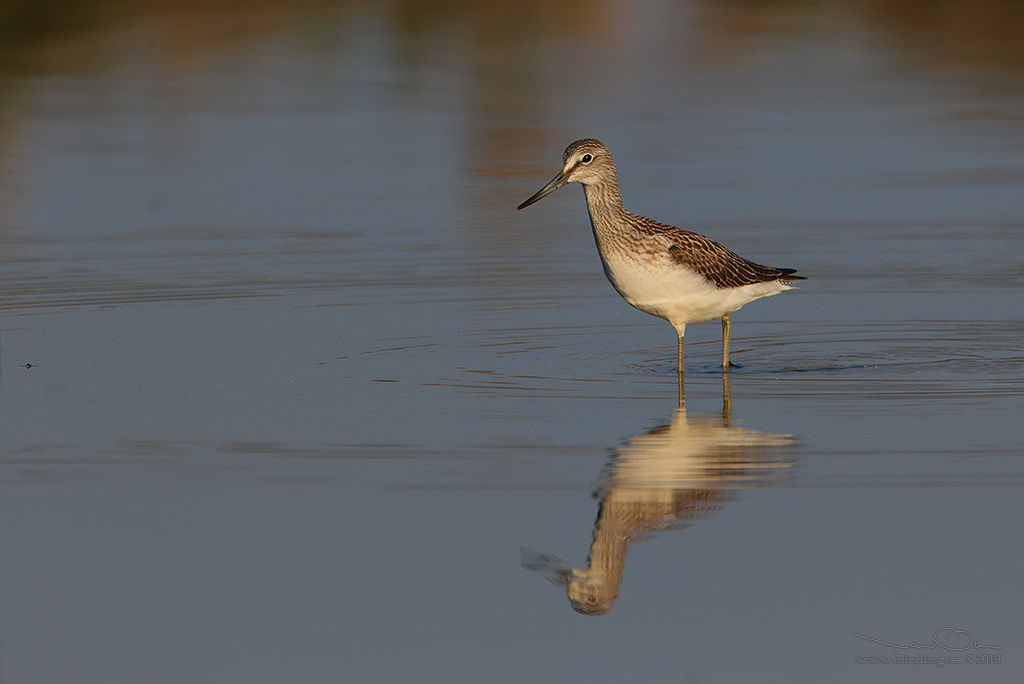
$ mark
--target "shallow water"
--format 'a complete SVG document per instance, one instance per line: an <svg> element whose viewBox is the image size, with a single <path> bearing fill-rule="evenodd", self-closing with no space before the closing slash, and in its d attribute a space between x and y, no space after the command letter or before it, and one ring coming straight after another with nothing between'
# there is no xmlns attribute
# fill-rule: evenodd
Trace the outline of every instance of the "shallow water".
<svg viewBox="0 0 1024 684"><path fill-rule="evenodd" d="M93 11L12 35L0 58L0 674L0 682L357 681L679 680L963 681L1010 681L1022 674L1019 578L1024 558L1014 537L1024 476L1024 202L1024 100L1019 12L994 2L958 14L887 12L872 5L581 3L553 11L542 5L287 5L267 1L246 9ZM627 208L706 234L760 263L797 268L809 280L733 315L733 370L723 384L717 324L687 328L686 413L677 413L673 329L628 307L603 279L579 189L572 186L519 213L514 207L554 175L566 143L598 136L615 152ZM585 583L601 618L577 615L566 597ZM934 660L886 665L855 660L896 655Z"/></svg>

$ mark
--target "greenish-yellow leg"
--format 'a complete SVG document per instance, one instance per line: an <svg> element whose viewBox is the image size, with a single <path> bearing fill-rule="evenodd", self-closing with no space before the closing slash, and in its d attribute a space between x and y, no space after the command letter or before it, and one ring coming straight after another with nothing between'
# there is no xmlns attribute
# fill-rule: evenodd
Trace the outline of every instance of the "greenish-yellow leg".
<svg viewBox="0 0 1024 684"><path fill-rule="evenodd" d="M684 338L682 330L677 330L678 336L678 358L677 362L678 382L678 406L681 410L684 405Z"/></svg>
<svg viewBox="0 0 1024 684"><path fill-rule="evenodd" d="M731 336L731 323L730 314L726 313L722 318L723 342L722 363L723 371L728 372L730 367L729 356L729 351Z"/></svg>

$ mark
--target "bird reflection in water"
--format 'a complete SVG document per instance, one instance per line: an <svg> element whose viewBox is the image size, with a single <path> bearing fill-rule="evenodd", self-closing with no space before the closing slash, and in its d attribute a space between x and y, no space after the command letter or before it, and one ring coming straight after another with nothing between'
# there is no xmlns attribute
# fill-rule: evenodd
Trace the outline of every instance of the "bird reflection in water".
<svg viewBox="0 0 1024 684"><path fill-rule="evenodd" d="M608 463L598 491L600 501L587 568L575 569L556 557L523 550L522 567L543 572L552 583L565 587L572 608L583 615L608 614L618 598L628 544L647 538L651 533L684 528L720 509L730 498L730 490L764 486L776 479L792 461L778 452L793 443L791 437L732 426L729 375L725 373L722 417L689 418L681 404L670 423L631 438L614 452Z"/></svg>

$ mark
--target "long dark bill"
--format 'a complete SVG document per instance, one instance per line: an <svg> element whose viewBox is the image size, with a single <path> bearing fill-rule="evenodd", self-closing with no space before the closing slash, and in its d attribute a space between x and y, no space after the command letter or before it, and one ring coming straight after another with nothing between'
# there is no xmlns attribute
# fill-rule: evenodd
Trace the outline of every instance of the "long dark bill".
<svg viewBox="0 0 1024 684"><path fill-rule="evenodd" d="M568 179L564 173L560 172L546 185L516 208L520 210L538 201L568 183Z"/></svg>

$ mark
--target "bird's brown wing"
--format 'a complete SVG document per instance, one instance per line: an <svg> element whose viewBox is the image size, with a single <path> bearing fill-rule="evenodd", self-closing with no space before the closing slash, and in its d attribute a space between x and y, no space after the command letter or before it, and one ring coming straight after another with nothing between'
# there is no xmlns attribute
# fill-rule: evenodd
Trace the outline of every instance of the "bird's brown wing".
<svg viewBox="0 0 1024 684"><path fill-rule="evenodd" d="M774 268L761 265L741 257L710 239L698 234L674 228L670 234L672 244L668 248L669 255L674 262L691 268L720 288L731 288L767 282L788 282L806 278L794 275L795 269Z"/></svg>

